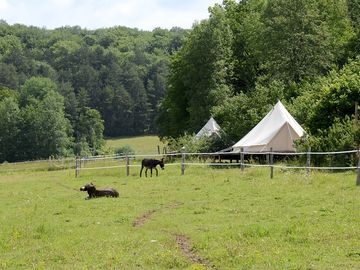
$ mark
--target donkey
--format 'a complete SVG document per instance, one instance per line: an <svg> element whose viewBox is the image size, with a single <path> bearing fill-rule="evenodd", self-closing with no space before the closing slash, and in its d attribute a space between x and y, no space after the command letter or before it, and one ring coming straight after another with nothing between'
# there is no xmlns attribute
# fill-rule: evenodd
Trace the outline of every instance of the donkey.
<svg viewBox="0 0 360 270"><path fill-rule="evenodd" d="M156 171L156 176L158 176L158 171L156 167L158 165L160 165L161 169L164 170L164 158L160 159L162 160L150 159L143 159L142 161L142 165L140 173L140 177L142 176L142 172L144 167L146 168L145 173L146 178L147 176L147 170L150 169L151 173L151 178L152 176L152 169L155 169Z"/></svg>
<svg viewBox="0 0 360 270"><path fill-rule="evenodd" d="M119 195L119 194L116 190L112 188L108 188L100 190L97 190L94 184L90 183L89 183L84 186L80 188L80 191L87 191L88 195L89 196L85 199L90 199L98 197L118 197Z"/></svg>

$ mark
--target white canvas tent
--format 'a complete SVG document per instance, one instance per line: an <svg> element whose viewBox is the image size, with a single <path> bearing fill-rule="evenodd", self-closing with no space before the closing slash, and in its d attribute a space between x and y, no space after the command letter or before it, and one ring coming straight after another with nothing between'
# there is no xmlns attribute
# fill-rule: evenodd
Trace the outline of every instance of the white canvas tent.
<svg viewBox="0 0 360 270"><path fill-rule="evenodd" d="M241 147L248 152L261 152L270 151L271 147L273 151L282 152L294 152L295 150L293 145L294 141L304 135L305 131L303 129L290 114L286 109L282 103L279 100L277 103L269 113L246 135L239 141L233 145L233 152L240 152Z"/></svg>
<svg viewBox="0 0 360 270"><path fill-rule="evenodd" d="M213 135L216 135L220 137L220 132L221 128L220 127L214 119L212 116L208 121L203 127L195 136L196 139L198 139L202 137L209 137Z"/></svg>

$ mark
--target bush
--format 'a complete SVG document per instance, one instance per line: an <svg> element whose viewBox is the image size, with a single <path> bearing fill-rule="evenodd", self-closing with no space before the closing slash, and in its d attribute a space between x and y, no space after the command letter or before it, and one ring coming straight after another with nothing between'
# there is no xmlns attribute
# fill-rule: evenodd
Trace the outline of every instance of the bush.
<svg viewBox="0 0 360 270"><path fill-rule="evenodd" d="M327 129L318 130L317 135L309 135L307 139L297 142L297 150L301 152L306 151L311 147L311 152L330 152L339 151L354 150L359 144L359 129L355 128L353 120L346 116L343 120L335 119L333 124ZM311 159L311 164L318 166L328 166L332 167L339 166L351 166L355 165L355 154L338 154L336 155L313 155Z"/></svg>
<svg viewBox="0 0 360 270"><path fill-rule="evenodd" d="M133 155L135 154L135 150L130 146L128 145L124 145L126 146L122 146L115 149L115 154L122 156L129 155Z"/></svg>

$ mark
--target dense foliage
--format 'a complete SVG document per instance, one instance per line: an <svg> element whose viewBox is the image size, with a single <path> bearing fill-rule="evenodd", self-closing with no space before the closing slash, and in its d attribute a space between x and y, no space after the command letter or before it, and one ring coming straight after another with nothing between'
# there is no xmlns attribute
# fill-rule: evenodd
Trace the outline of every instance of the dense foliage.
<svg viewBox="0 0 360 270"><path fill-rule="evenodd" d="M279 98L306 130L309 138L302 147L309 146L317 150L340 150L352 148L358 145L358 129L353 126L354 108L355 101L360 101L360 45L359 25L360 11L360 2L356 0L331 1L327 0L246 0L241 1L225 0L222 5L216 5L210 9L209 19L196 24L179 52L173 57L170 67L168 91L160 107L159 118L160 136L174 138L198 131L212 114L231 140L237 141L249 131L270 110Z"/></svg>
<svg viewBox="0 0 360 270"><path fill-rule="evenodd" d="M157 132L155 121L158 103L165 94L169 60L171 55L180 48L187 31L179 28L168 30L157 28L150 32L122 27L115 27L106 29L88 30L77 27L66 27L50 30L16 24L10 26L4 21L0 21L0 162L45 158L51 156L86 155L99 153L103 144L103 136L117 136L147 134L153 134Z"/></svg>
<svg viewBox="0 0 360 270"><path fill-rule="evenodd" d="M158 134L163 138L176 138L197 132L212 115L224 130L223 144L237 141L251 129L267 112L280 99L305 129L309 139L299 146L320 150L348 149L359 145L359 128L351 125L354 119L354 103L360 100L360 0L241 0L226 0L209 8L209 18L195 24L190 31L177 28L166 30L158 28L150 32L122 27L93 30L88 30L77 27L66 27L50 30L20 25L10 25L0 20L0 162L78 154L85 155L100 153L104 136L115 136L147 134ZM204 148L197 141L196 148Z"/></svg>

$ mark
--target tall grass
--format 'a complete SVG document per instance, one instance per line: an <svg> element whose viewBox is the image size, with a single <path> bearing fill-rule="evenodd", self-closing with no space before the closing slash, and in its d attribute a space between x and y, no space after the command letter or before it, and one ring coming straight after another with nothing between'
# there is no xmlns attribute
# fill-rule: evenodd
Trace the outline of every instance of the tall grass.
<svg viewBox="0 0 360 270"><path fill-rule="evenodd" d="M138 178L138 168L131 168L131 175L127 177L123 169L84 171L79 178L74 179L74 170L56 171L13 172L7 175L0 175L0 268L7 269L238 269L360 269L360 188L355 186L355 174L351 172L333 174L316 172L308 176L301 172L276 172L274 179L270 180L268 169L246 169L243 173L238 169L214 169L207 167L187 167L185 176L181 176L179 166L165 166L165 171L159 171L159 177ZM100 198L92 200L83 200L88 195L79 191L80 186L91 181L99 187L112 186L120 192L120 198ZM188 237L192 252L210 262L207 266L190 260L176 242L176 234ZM146 213L150 213L144 223L136 227L132 224Z"/></svg>

